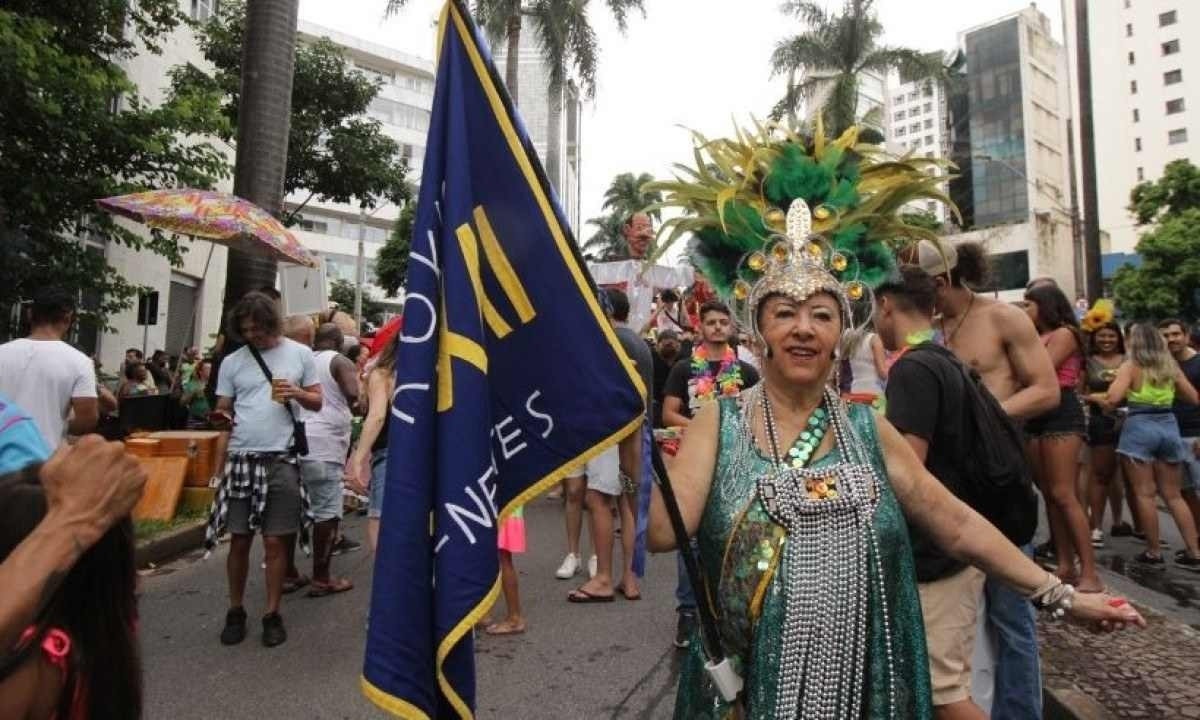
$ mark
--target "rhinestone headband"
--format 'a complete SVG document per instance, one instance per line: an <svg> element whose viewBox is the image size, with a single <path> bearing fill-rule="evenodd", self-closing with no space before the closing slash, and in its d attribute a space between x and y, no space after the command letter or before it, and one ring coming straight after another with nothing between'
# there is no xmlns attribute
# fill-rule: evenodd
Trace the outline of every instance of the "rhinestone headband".
<svg viewBox="0 0 1200 720"><path fill-rule="evenodd" d="M757 250L744 256L738 266L738 278L733 287L733 298L739 303L746 323L757 337L762 338L756 317L759 306L769 296L779 294L801 303L820 292L827 292L836 298L841 309L844 330L866 323L870 315L869 310L861 323L855 323L854 305L870 299L871 291L868 285L858 279L859 261L850 253L836 250L820 236L812 234L812 214L808 205L802 198L791 202L785 218L782 212L764 219L771 225L784 225L785 234L775 234L768 240L765 250Z"/></svg>

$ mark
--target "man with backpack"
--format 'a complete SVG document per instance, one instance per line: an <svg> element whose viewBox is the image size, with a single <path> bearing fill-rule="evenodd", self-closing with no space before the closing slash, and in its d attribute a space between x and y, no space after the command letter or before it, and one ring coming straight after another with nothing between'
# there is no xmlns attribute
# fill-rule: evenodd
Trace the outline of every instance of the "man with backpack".
<svg viewBox="0 0 1200 720"><path fill-rule="evenodd" d="M937 287L935 279L917 267L908 266L876 290L875 327L886 349L898 353L891 368L886 389L886 416L911 445L928 470L968 505L988 518L1016 544L1028 543L1036 527L1036 499L1022 454L1020 433L979 379L949 351L933 343L933 318ZM983 599L984 575L981 571L947 556L916 528L909 528L927 639L935 713L938 718L985 718L984 712L971 701L971 663L979 608Z"/></svg>

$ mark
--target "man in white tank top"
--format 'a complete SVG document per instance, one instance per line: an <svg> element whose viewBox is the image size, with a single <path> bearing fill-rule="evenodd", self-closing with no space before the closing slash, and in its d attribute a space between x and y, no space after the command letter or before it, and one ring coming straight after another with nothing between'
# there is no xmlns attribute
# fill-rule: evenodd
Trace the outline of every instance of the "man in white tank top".
<svg viewBox="0 0 1200 720"><path fill-rule="evenodd" d="M324 399L321 411L304 413L309 454L301 459L301 477L306 486L315 523L313 542L313 574L309 596L320 596L349 590L354 586L348 579L330 577L330 562L342 512L343 473L350 443L352 413L351 408L357 400L359 389L356 365L338 351L343 347L343 333L335 323L325 323L317 329L314 342L314 360Z"/></svg>

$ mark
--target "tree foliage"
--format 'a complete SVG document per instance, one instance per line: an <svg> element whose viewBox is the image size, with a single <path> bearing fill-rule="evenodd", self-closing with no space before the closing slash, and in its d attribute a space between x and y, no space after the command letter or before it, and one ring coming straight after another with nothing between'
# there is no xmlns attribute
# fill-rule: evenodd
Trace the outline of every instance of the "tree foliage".
<svg viewBox="0 0 1200 720"><path fill-rule="evenodd" d="M342 279L334 279L329 288L329 299L345 312L353 314L355 301L355 284ZM386 308L382 302L370 295L368 291L364 288L362 296L362 314L363 320L377 326L383 324L383 316Z"/></svg>
<svg viewBox="0 0 1200 720"><path fill-rule="evenodd" d="M827 12L822 3L800 0L790 0L783 5L783 10L799 19L806 26L804 32L779 41L771 57L772 74L787 77L787 92L771 112L774 119L795 115L803 103L807 105L810 116L822 116L825 128L834 138L858 121L859 76L867 71L884 76L895 69L906 79L940 78L943 73L940 57L912 49L881 44L883 28L874 11L874 0L846 0L841 13Z"/></svg>
<svg viewBox="0 0 1200 720"><path fill-rule="evenodd" d="M103 326L108 315L129 308L138 289L120 276L98 249L90 251L83 238L158 253L178 265L185 250L176 238L156 232L147 237L132 232L95 208L97 198L152 188L183 186L207 188L230 172L222 154L202 137L228 130L214 96L199 92L150 108L117 62L140 52L158 52L164 38L187 22L178 0L3 0L0 4L0 168L0 306L8 307L39 285L54 284L98 301L93 318ZM124 33L111 33L113 27L127 29Z"/></svg>
<svg viewBox="0 0 1200 720"><path fill-rule="evenodd" d="M388 297L395 297L406 282L412 235L416 214L416 201L410 201L403 206L388 239L378 252L376 259L375 271L377 284L384 289Z"/></svg>
<svg viewBox="0 0 1200 720"><path fill-rule="evenodd" d="M1139 184L1131 191L1131 209L1140 224L1157 223L1154 227L1141 236L1136 249L1142 260L1140 267L1125 266L1118 269L1112 281L1118 307L1125 316L1134 319L1154 320L1169 317L1200 318L1200 183L1200 170L1188 160L1179 160L1168 164L1160 181Z"/></svg>
<svg viewBox="0 0 1200 720"><path fill-rule="evenodd" d="M307 191L307 198L283 220L287 226L295 223L304 206L312 199L342 203L354 201L369 210L384 201L401 202L409 196L406 162L402 159L399 144L385 134L379 121L365 116L381 85L353 67L336 44L327 39L297 45L293 84L287 162L284 184L285 193ZM245 4L239 0L221 2L218 14L197 29L197 38L204 56L215 67L211 76L189 64L172 69L172 96L183 99L197 95L220 97L227 122L223 140L234 140L241 82L241 60L245 21Z"/></svg>
<svg viewBox="0 0 1200 720"><path fill-rule="evenodd" d="M1187 160L1176 160L1166 165L1161 179L1154 182L1142 182L1132 189L1129 210L1135 217L1139 226L1155 222L1161 216L1176 215L1189 208L1200 207L1200 169Z"/></svg>

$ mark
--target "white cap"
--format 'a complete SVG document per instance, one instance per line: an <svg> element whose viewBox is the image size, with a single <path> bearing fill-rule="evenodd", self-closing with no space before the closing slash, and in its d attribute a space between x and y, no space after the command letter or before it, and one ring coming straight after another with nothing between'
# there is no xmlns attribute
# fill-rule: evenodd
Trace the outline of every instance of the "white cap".
<svg viewBox="0 0 1200 720"><path fill-rule="evenodd" d="M948 243L937 243L927 240L920 240L917 245L916 260L919 267L931 276L946 275L957 266L958 257L955 247Z"/></svg>

